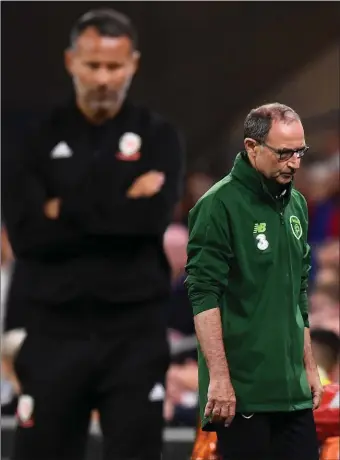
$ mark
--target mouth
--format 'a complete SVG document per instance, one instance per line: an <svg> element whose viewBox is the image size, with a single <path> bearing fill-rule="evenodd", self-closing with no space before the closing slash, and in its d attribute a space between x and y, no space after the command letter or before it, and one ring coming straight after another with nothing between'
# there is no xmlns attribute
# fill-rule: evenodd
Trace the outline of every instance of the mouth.
<svg viewBox="0 0 340 460"><path fill-rule="evenodd" d="M106 92L99 92L94 95L94 99L95 99L99 101L104 101L108 99L110 99L110 94Z"/></svg>
<svg viewBox="0 0 340 460"><path fill-rule="evenodd" d="M281 177L285 178L286 179L292 179L294 176L294 174L288 173L281 173Z"/></svg>
<svg viewBox="0 0 340 460"><path fill-rule="evenodd" d="M89 94L90 98L91 98L94 100L101 101L112 100L116 98L116 92L111 90L105 89L98 89L100 90L96 90Z"/></svg>

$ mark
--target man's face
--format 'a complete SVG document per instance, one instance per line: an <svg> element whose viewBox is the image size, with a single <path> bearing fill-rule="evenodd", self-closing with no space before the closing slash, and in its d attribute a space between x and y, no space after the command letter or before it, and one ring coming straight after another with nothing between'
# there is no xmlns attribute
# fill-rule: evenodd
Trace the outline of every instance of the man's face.
<svg viewBox="0 0 340 460"><path fill-rule="evenodd" d="M246 149L252 156L256 169L269 179L274 179L280 184L286 184L290 182L294 176L295 172L299 169L301 159L294 153L289 159L285 159L276 152L284 152L285 155L289 156L289 151L300 149L305 147L305 142L303 126L300 121L292 121L288 123L278 121L274 121L266 139L265 144L261 145L249 139L245 140Z"/></svg>
<svg viewBox="0 0 340 460"><path fill-rule="evenodd" d="M318 341L312 341L312 350L315 361L317 365L321 367L324 371L328 372L332 371L332 369L334 365L332 361L332 356L331 351L328 346L325 345L317 342Z"/></svg>
<svg viewBox="0 0 340 460"><path fill-rule="evenodd" d="M94 28L88 28L80 35L73 48L67 51L65 55L66 68L72 76L78 102L81 106L94 115L98 113L115 113L123 101L129 88L132 79L136 71L139 58L139 53L133 50L131 40L127 37L110 37L100 36Z"/></svg>

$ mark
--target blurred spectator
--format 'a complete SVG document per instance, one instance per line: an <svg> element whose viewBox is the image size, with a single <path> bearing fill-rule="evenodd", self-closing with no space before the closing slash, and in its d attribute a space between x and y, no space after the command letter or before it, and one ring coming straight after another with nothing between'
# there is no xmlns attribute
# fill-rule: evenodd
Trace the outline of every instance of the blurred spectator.
<svg viewBox="0 0 340 460"><path fill-rule="evenodd" d="M326 310L321 314L315 314L311 315L311 319L310 321L311 327L316 327L331 331L340 336L339 317Z"/></svg>
<svg viewBox="0 0 340 460"><path fill-rule="evenodd" d="M171 224L166 231L163 240L165 253L168 259L171 268L172 274L172 278L174 281L177 280L181 273L183 273L186 262L187 255L186 254L186 248L188 240L188 233L187 229L184 225L180 224Z"/></svg>
<svg viewBox="0 0 340 460"><path fill-rule="evenodd" d="M336 270L340 270L339 269L340 244L339 239L330 239L316 249L316 261L318 268L332 268Z"/></svg>
<svg viewBox="0 0 340 460"><path fill-rule="evenodd" d="M340 182L339 177L339 111L334 111L319 117L316 121L317 130L314 128L313 152L306 156L298 173L295 180L295 186L303 193L307 200L309 211L309 241L313 249L313 264L310 279L311 285L315 280L316 273L320 266L324 266L324 257L332 260L339 267L340 210L339 201ZM319 246L326 244L321 251L326 253L318 257Z"/></svg>
<svg viewBox="0 0 340 460"><path fill-rule="evenodd" d="M310 324L311 328L320 328L329 330L339 335L340 334L339 317L339 298L337 294L338 290L337 286L330 286L328 287L318 288L310 295Z"/></svg>
<svg viewBox="0 0 340 460"><path fill-rule="evenodd" d="M164 410L164 414L166 421L172 425L182 425L195 426L197 422L197 410L198 398L197 394L198 386L198 371L197 362L189 359L182 364L172 364L169 369L167 375L167 395Z"/></svg>
<svg viewBox="0 0 340 460"><path fill-rule="evenodd" d="M1 335L3 332L3 323L6 311L6 302L9 285L11 279L12 267L14 259L11 247L8 238L7 231L3 225L1 228L1 305ZM1 410L3 415L9 414L13 414L15 410L16 400L15 396L18 391L18 387L10 361L3 356L1 358Z"/></svg>
<svg viewBox="0 0 340 460"><path fill-rule="evenodd" d="M5 308L7 293L11 276L13 257L12 250L8 238L7 231L3 225L1 228L1 314L1 333L2 331L3 321L5 313Z"/></svg>
<svg viewBox="0 0 340 460"><path fill-rule="evenodd" d="M183 197L176 210L175 216L177 220L187 225L187 220L189 211L195 204L211 187L214 183L214 179L208 174L203 172L193 172L188 175L186 182L186 185Z"/></svg>
<svg viewBox="0 0 340 460"><path fill-rule="evenodd" d="M311 293L310 298L310 309L311 313L314 313L323 308L323 309L338 310L339 302L339 295L338 297L339 290L339 286L336 284L329 285L320 285Z"/></svg>
<svg viewBox="0 0 340 460"><path fill-rule="evenodd" d="M205 173L201 173L197 172L192 174L188 177L187 185L189 193L191 199L193 204L197 202L213 185L214 181L212 177Z"/></svg>
<svg viewBox="0 0 340 460"><path fill-rule="evenodd" d="M314 262L316 270L314 278L313 288L310 295L310 323L313 328L321 328L330 330L337 334L340 334L339 305L340 284L339 283L339 240L332 239L325 242L314 249Z"/></svg>
<svg viewBox="0 0 340 460"><path fill-rule="evenodd" d="M315 279L315 288L325 287L326 288L330 288L333 286L337 287L335 286L339 285L339 274L336 269L332 269L331 267L327 267L325 268L321 268L317 273Z"/></svg>
<svg viewBox="0 0 340 460"><path fill-rule="evenodd" d="M191 307L189 303L186 289L184 285L184 271L187 257L186 250L188 239L187 228L182 224L175 223L169 226L164 236L164 248L172 270L173 287L168 309L168 335L171 347L174 352L167 376L167 394L164 409L165 420L172 425L195 425L197 416L197 387L198 383L196 353L196 341Z"/></svg>
<svg viewBox="0 0 340 460"><path fill-rule="evenodd" d="M318 439L321 446L320 453L320 460L338 460L340 457L340 438L339 434L340 420L340 409L339 405L340 401L339 396L339 384L335 383L333 384L329 384L324 387L324 392L320 407L314 411L314 418L316 425Z"/></svg>
<svg viewBox="0 0 340 460"><path fill-rule="evenodd" d="M314 357L319 368L320 377L324 379L323 384L334 382L339 382L340 347L340 337L332 331L323 329L311 329L311 337L313 353Z"/></svg>
<svg viewBox="0 0 340 460"><path fill-rule="evenodd" d="M321 127L317 137L319 146L315 161L308 167L308 176L312 185L309 189L309 198L311 202L318 202L328 198L339 192L339 183L338 178L340 161L339 163L339 117L340 113L335 113L330 120L326 121L326 125Z"/></svg>

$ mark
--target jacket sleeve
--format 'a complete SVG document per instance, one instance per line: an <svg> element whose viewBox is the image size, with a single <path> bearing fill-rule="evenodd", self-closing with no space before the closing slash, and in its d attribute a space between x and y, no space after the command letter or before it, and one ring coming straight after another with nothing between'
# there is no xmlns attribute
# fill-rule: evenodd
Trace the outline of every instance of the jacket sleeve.
<svg viewBox="0 0 340 460"><path fill-rule="evenodd" d="M116 188L112 188L112 194L105 193L104 190L110 190L108 183L111 179L104 173L103 178L99 172L84 184L84 193L79 189L74 189L74 196L69 196L62 209L61 218L66 219L72 219L77 213L77 196L88 196L88 210L78 222L89 233L101 234L104 230L110 234L141 235L158 235L164 232L171 220L175 206L181 195L184 172L184 150L182 141L176 130L170 125L164 123L154 129L148 153L150 166L148 170L156 170L165 173L165 183L159 193L149 198L130 199L126 195L129 186L118 193ZM103 187L99 186L101 179Z"/></svg>
<svg viewBox="0 0 340 460"><path fill-rule="evenodd" d="M25 137L26 141L18 144L13 141L5 143L3 150L1 174L2 188L2 209L3 219L6 226L11 244L16 257L38 257L57 252L64 243L71 240L74 236L74 231L59 221L53 221L46 218L43 211L43 205L48 199L46 190L34 167L36 150L31 145L29 139Z"/></svg>
<svg viewBox="0 0 340 460"><path fill-rule="evenodd" d="M309 319L308 298L308 294L307 294L309 273L311 268L311 249L307 241L308 221L308 215L307 204L305 200L301 195L302 200L303 198L304 221L305 225L304 232L305 230L304 239L304 248L302 264L301 284L300 291L299 306L305 327L309 328Z"/></svg>
<svg viewBox="0 0 340 460"><path fill-rule="evenodd" d="M196 205L190 213L189 220L189 239L187 253L188 257L186 269L188 275L186 280L186 284L193 311L195 315L207 310L219 307L221 297L227 285L229 266L232 255L230 236L228 229L227 212L222 202L216 197L208 195L200 201Z"/></svg>

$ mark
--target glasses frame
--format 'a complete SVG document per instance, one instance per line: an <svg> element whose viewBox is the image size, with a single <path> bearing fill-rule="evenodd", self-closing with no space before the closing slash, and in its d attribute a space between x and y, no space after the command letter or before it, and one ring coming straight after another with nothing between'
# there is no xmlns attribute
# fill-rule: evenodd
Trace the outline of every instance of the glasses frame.
<svg viewBox="0 0 340 460"><path fill-rule="evenodd" d="M262 141L263 142L256 141L259 145L264 146L270 150L279 157L279 161L282 162L288 161L291 158L296 154L299 159L302 158L309 149L309 146L305 145L306 146L296 149L291 149L282 151L282 149L277 149L273 147Z"/></svg>

